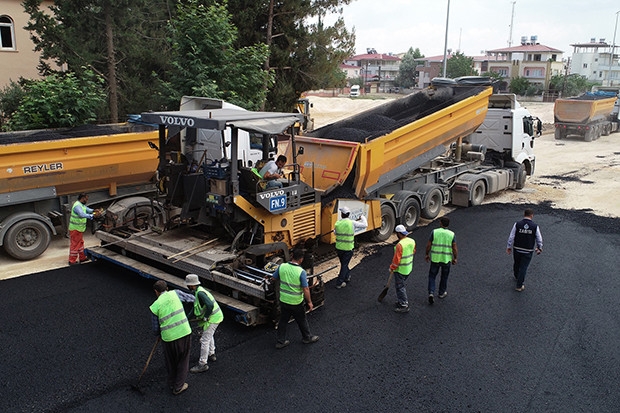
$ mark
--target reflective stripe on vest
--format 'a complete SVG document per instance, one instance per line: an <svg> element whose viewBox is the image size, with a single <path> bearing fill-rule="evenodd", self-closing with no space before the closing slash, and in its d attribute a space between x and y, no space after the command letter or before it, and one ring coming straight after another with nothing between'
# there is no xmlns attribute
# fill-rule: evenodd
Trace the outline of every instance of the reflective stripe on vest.
<svg viewBox="0 0 620 413"><path fill-rule="evenodd" d="M448 263L452 261L452 243L454 239L454 232L444 228L438 228L433 231L433 239L430 252L430 261L436 263Z"/></svg>
<svg viewBox="0 0 620 413"><path fill-rule="evenodd" d="M199 326L206 328L213 323L219 323L223 321L224 317L222 312L217 302L214 298L212 294L207 290L201 286L199 286L196 291L195 295L194 308L194 314L199 317L205 310L205 306L202 306L198 297L198 293L202 291L207 295L208 299L212 301L213 307L211 314L208 316L206 321L198 322Z"/></svg>
<svg viewBox="0 0 620 413"><path fill-rule="evenodd" d="M404 237L406 238L401 239L398 244L402 245L402 254L400 262L398 267L395 271L403 275L409 275L413 268L414 255L415 245L416 245L414 240L408 237Z"/></svg>
<svg viewBox="0 0 620 413"><path fill-rule="evenodd" d="M278 268L280 283L280 301L290 305L299 305L303 300L303 289L301 285L300 277L303 270L300 266L286 263L280 265L279 270Z"/></svg>
<svg viewBox="0 0 620 413"><path fill-rule="evenodd" d="M158 316L162 340L166 342L171 342L187 335L191 334L191 329L184 310L183 305L178 296L174 291L164 291L150 307L151 311Z"/></svg>
<svg viewBox="0 0 620 413"><path fill-rule="evenodd" d="M353 250L354 246L354 227L353 223L350 219L346 218L347 219L342 219L336 222L335 226L334 226L336 238L336 243L335 248L342 251L349 251Z"/></svg>
<svg viewBox="0 0 620 413"><path fill-rule="evenodd" d="M86 206L77 200L73 205L70 216L69 231L76 230L80 232L85 232L87 219L79 217L74 211L75 207L79 206L86 215Z"/></svg>

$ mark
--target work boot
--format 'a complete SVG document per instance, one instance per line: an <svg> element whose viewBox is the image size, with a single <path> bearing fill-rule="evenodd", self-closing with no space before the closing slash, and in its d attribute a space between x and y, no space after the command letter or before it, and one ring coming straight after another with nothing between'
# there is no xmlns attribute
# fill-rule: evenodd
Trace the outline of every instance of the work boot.
<svg viewBox="0 0 620 413"><path fill-rule="evenodd" d="M345 287L346 287L347 283L346 285L346 282L341 282L343 283L338 283L336 286L337 289L341 289Z"/></svg>
<svg viewBox="0 0 620 413"><path fill-rule="evenodd" d="M81 264L91 261L90 257L86 256L84 259L80 259L80 264Z"/></svg>
<svg viewBox="0 0 620 413"><path fill-rule="evenodd" d="M428 300L429 304L433 304L434 302L434 296L431 292L431 294L429 294Z"/></svg>
<svg viewBox="0 0 620 413"><path fill-rule="evenodd" d="M309 344L317 342L319 340L319 336L315 335L314 335L307 338L305 338L302 340L304 344Z"/></svg>
<svg viewBox="0 0 620 413"><path fill-rule="evenodd" d="M188 383L184 383L181 388L177 390L173 390L173 394L176 395L178 395L188 389Z"/></svg>
<svg viewBox="0 0 620 413"><path fill-rule="evenodd" d="M277 342L276 345L276 349L281 349L289 345L290 343L290 341L288 340L283 341L285 342Z"/></svg>
<svg viewBox="0 0 620 413"><path fill-rule="evenodd" d="M194 366L190 369L191 374L192 373L199 373L207 371L209 368L210 367L206 364L199 364Z"/></svg>
<svg viewBox="0 0 620 413"><path fill-rule="evenodd" d="M400 313L405 313L409 312L409 307L408 305L404 306L399 305L399 306L394 309L395 312Z"/></svg>
<svg viewBox="0 0 620 413"><path fill-rule="evenodd" d="M214 362L218 359L217 358L215 354L211 354L213 355L209 355L208 358L209 361Z"/></svg>

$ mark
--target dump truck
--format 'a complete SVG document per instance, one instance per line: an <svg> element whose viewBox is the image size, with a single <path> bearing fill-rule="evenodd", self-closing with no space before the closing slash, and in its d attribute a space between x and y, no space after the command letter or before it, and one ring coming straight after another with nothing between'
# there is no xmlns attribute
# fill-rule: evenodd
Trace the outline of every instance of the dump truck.
<svg viewBox="0 0 620 413"><path fill-rule="evenodd" d="M158 139L157 128L136 122L128 122L123 124L82 126L68 129L43 130L0 133L0 244L9 255L20 260L34 259L46 250L53 235L58 233L57 228L66 235L71 207L80 192L89 193L89 205L99 208L124 198L142 199L157 192L154 178L158 163L158 152L150 148ZM138 207L137 202L131 202L135 207L120 219L140 227L137 221L142 221L150 212L149 208Z"/></svg>
<svg viewBox="0 0 620 413"><path fill-rule="evenodd" d="M563 99L557 99L554 105L555 139L561 140L570 135L577 135L583 138L587 143L597 139L602 135L606 136L618 130L620 121L618 117L618 111L613 109L618 105L618 94L602 91L596 92L589 92L580 96Z"/></svg>
<svg viewBox="0 0 620 413"><path fill-rule="evenodd" d="M411 229L415 227L421 214L429 218L436 216L445 202L466 206L480 204L486 193L523 186L526 175L534 172L533 140L534 118L509 95L491 99L492 86L453 83L447 86L442 84L300 136L294 135L294 125L304 119L301 114L244 111L225 109L142 113L142 119L159 125L159 197L152 201L164 215L158 221L166 223L163 231L143 230L117 226L117 217L133 206L126 204L112 205L107 209L103 229L96 232L102 246L87 249L87 253L95 262L104 260L131 270L144 277L162 279L179 288L185 288L183 277L188 273L196 273L223 306L234 313L237 321L248 326L276 320L277 306L275 286L269 276L280 263L288 260L290 249L302 247L306 250L304 265L308 272L312 300L316 309L324 303L324 285L321 273L314 272L319 246L329 246L335 242L332 231L342 206L350 206L354 217L363 213L368 222L367 232L377 241L387 240L399 222ZM287 173L281 188L266 189L261 177L237 155L241 130L262 136L263 159L269 158L270 142L274 135L287 136ZM231 158L214 165L205 163L191 169L187 158L179 154L201 129L219 131L230 130ZM186 128L185 138L175 131Z"/></svg>

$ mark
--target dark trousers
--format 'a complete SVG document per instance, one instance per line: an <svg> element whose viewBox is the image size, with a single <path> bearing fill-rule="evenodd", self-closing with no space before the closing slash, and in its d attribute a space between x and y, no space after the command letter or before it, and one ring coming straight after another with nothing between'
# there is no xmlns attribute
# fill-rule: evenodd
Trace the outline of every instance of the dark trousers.
<svg viewBox="0 0 620 413"><path fill-rule="evenodd" d="M513 249L513 261L514 259L513 270L514 276L517 281L517 288L519 288L523 285L527 270L533 256L533 252L525 253L518 252Z"/></svg>
<svg viewBox="0 0 620 413"><path fill-rule="evenodd" d="M436 277L441 269L441 276L439 286L438 295L444 293L447 289L447 283L450 271L451 266L451 262L445 263L441 263L431 262L429 270L429 274L428 289L429 294L434 294L435 290L436 281Z"/></svg>
<svg viewBox="0 0 620 413"><path fill-rule="evenodd" d="M165 362L168 375L167 382L168 386L174 391L179 391L186 381L189 371L190 350L191 342L191 334L188 335L170 342L163 341L163 346L165 358Z"/></svg>
<svg viewBox="0 0 620 413"><path fill-rule="evenodd" d="M353 255L353 250L349 251L337 250L337 254L340 262L341 268L337 279L337 283L339 284L350 281L350 273L349 264L351 260Z"/></svg>
<svg viewBox="0 0 620 413"><path fill-rule="evenodd" d="M302 339L310 339L311 335L308 322L307 321L305 310L303 302L297 305L292 305L280 302L280 318L277 331L277 342L283 344L286 340L287 334L287 326L291 316L295 319L302 335Z"/></svg>

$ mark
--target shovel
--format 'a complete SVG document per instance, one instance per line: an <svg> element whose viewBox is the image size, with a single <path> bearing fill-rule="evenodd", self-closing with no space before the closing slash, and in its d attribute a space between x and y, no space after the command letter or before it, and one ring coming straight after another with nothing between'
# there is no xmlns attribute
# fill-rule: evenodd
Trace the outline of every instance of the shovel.
<svg viewBox="0 0 620 413"><path fill-rule="evenodd" d="M131 386L133 390L135 390L141 392L140 387L139 389L139 384L143 376L147 369L150 362L159 343L161 339L161 338L160 334L157 338L149 356L143 369L136 383L136 384Z"/></svg>
<svg viewBox="0 0 620 413"><path fill-rule="evenodd" d="M386 296L389 289L390 284L393 276L393 272L391 271L387 282L384 288L377 298L378 302L382 302L382 301L385 297Z"/></svg>

